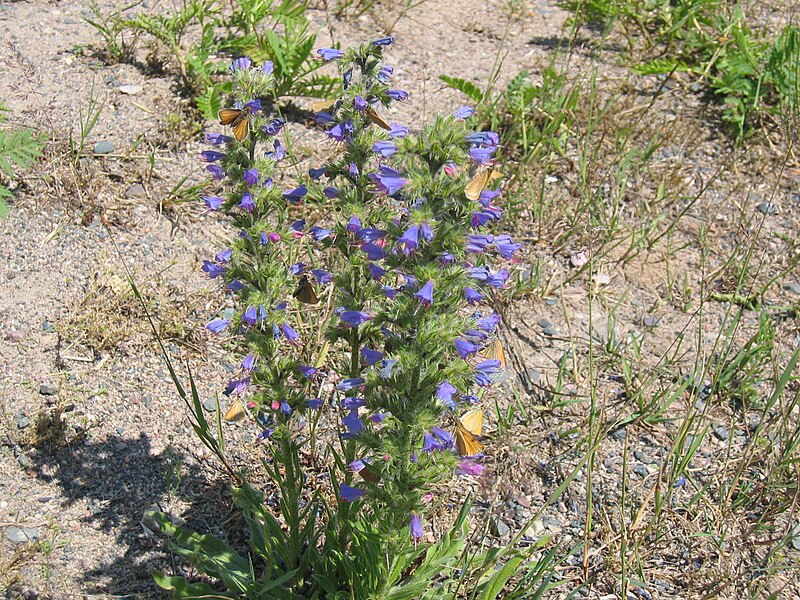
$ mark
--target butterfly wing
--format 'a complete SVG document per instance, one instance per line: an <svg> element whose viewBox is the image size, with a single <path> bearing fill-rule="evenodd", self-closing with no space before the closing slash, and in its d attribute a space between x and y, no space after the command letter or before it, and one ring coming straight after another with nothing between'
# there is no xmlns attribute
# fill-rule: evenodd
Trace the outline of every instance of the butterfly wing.
<svg viewBox="0 0 800 600"><path fill-rule="evenodd" d="M479 199L483 190L489 181L490 174L490 170L486 169L482 169L472 177L465 187L465 194L468 199L475 201Z"/></svg>
<svg viewBox="0 0 800 600"><path fill-rule="evenodd" d="M218 114L221 125L229 125L235 121L243 114L244 110L238 109L225 108L220 110Z"/></svg>
<svg viewBox="0 0 800 600"><path fill-rule="evenodd" d="M296 290L293 295L301 302L307 304L318 304L319 299L314 290L313 286L310 282L307 277L303 276L300 281Z"/></svg>
<svg viewBox="0 0 800 600"><path fill-rule="evenodd" d="M477 440L476 436L459 422L457 425L455 439L457 452L462 456L473 456L479 454L484 448L483 444Z"/></svg>
<svg viewBox="0 0 800 600"><path fill-rule="evenodd" d="M497 338L495 338L486 349L483 355L487 360L498 360L502 369L506 369L506 359L502 342Z"/></svg>
<svg viewBox="0 0 800 600"><path fill-rule="evenodd" d="M242 114L231 126L235 137L240 142L244 140L247 136L249 132L250 122L249 118L246 114Z"/></svg>
<svg viewBox="0 0 800 600"><path fill-rule="evenodd" d="M329 110L334 107L335 101L333 100L320 100L312 103L311 108L312 112L325 112Z"/></svg>
<svg viewBox="0 0 800 600"><path fill-rule="evenodd" d="M226 422L237 422L241 421L246 417L247 413L244 405L241 400L236 399L225 414L223 418Z"/></svg>
<svg viewBox="0 0 800 600"><path fill-rule="evenodd" d="M391 126L384 121L377 113L372 107L367 107L367 114L370 121L382 128L388 131L391 131Z"/></svg>
<svg viewBox="0 0 800 600"><path fill-rule="evenodd" d="M469 432L477 436L482 435L484 416L483 410L479 408L476 408L469 411L462 416L459 421L462 427L466 429Z"/></svg>

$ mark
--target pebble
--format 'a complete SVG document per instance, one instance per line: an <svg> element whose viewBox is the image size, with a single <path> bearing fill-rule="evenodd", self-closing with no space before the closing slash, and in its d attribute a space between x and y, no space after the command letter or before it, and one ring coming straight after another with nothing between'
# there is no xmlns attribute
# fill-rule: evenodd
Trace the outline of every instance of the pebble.
<svg viewBox="0 0 800 600"><path fill-rule="evenodd" d="M115 149L114 145L109 141L104 140L98 142L94 144L93 149L93 153L97 155L109 154L113 152Z"/></svg>
<svg viewBox="0 0 800 600"><path fill-rule="evenodd" d="M730 433L727 427L720 423L712 423L712 429L715 436L721 441L726 442L730 437Z"/></svg>
<svg viewBox="0 0 800 600"><path fill-rule="evenodd" d="M648 327L652 328L658 326L661 319L652 315L645 315L642 320L643 327Z"/></svg>
<svg viewBox="0 0 800 600"><path fill-rule="evenodd" d="M763 202L757 205L758 211L765 215L771 216L778 213L778 209L776 205L771 202Z"/></svg>
<svg viewBox="0 0 800 600"><path fill-rule="evenodd" d="M124 442L119 442L114 445L114 449L119 452L126 450L128 448L128 444Z"/></svg>
<svg viewBox="0 0 800 600"><path fill-rule="evenodd" d="M545 529L544 523L541 519L537 519L532 522L525 530L524 535L531 538L538 538L544 533Z"/></svg>
<svg viewBox="0 0 800 600"><path fill-rule="evenodd" d="M31 458L24 454L22 454L17 458L18 462L22 468L27 469L31 464Z"/></svg>
<svg viewBox="0 0 800 600"><path fill-rule="evenodd" d="M25 332L21 330L13 329L9 329L4 332L4 339L10 342L15 343L21 341L25 336Z"/></svg>
<svg viewBox="0 0 800 600"><path fill-rule="evenodd" d="M39 392L41 395L48 396L52 396L58 394L58 386L54 384L50 383L45 383L40 385Z"/></svg>
<svg viewBox="0 0 800 600"><path fill-rule="evenodd" d="M620 442L624 442L627 436L627 432L625 428L622 428L615 430L610 433L610 437L615 440Z"/></svg>
<svg viewBox="0 0 800 600"><path fill-rule="evenodd" d="M133 84L124 84L119 86L119 91L124 94L131 95L135 95L140 93L143 89L141 85Z"/></svg>
<svg viewBox="0 0 800 600"><path fill-rule="evenodd" d="M21 430L25 429L30 426L30 419L26 416L22 416L17 419L16 424L17 428Z"/></svg>
<svg viewBox="0 0 800 600"><path fill-rule="evenodd" d="M633 470L636 474L644 478L648 475L648 471L646 467L642 465L636 465Z"/></svg>
<svg viewBox="0 0 800 600"><path fill-rule="evenodd" d="M205 398L201 403L204 409L209 412L214 412L217 407L217 402L215 398Z"/></svg>
<svg viewBox="0 0 800 600"><path fill-rule="evenodd" d="M489 521L490 532L495 536L501 538L507 536L511 531L509 526L505 522L498 518L494 517Z"/></svg>
<svg viewBox="0 0 800 600"><path fill-rule="evenodd" d="M145 189L140 183L136 183L129 186L125 191L125 198L133 198L142 197L146 195Z"/></svg>
<svg viewBox="0 0 800 600"><path fill-rule="evenodd" d="M47 333L51 333L55 332L55 326L47 320L44 320L42 323L41 328L43 332Z"/></svg>
<svg viewBox="0 0 800 600"><path fill-rule="evenodd" d="M25 527L9 526L6 530L8 540L13 543L25 543L39 539L39 533L35 528Z"/></svg>
<svg viewBox="0 0 800 600"><path fill-rule="evenodd" d="M797 295L800 295L800 283L789 283L791 284L786 284L783 286L785 290Z"/></svg>

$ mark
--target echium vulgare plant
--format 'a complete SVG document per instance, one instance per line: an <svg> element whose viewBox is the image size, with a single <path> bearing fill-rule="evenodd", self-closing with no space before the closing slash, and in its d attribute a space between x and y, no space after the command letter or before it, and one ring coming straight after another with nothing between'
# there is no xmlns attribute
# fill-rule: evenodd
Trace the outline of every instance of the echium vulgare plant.
<svg viewBox="0 0 800 600"><path fill-rule="evenodd" d="M336 61L343 81L343 93L316 116L336 150L332 161L311 170L305 184L280 188L271 178L285 151L275 136L286 123L261 113L259 100L271 84L269 64L259 70L244 57L233 62L240 104L226 115L236 135L209 134L208 140L218 148L202 152L213 177L224 182L225 195L203 197L209 209L225 211L239 232L229 246L204 263L203 270L238 297L238 314L214 320L206 327L215 334L232 333L247 347L239 374L224 390L232 405L225 418L234 421L249 412L262 429L257 438L270 449L264 464L276 486L265 494L246 485L234 494L250 523L252 546L265 562L263 581L272 580L274 597L386 598L410 577L416 547L425 547L427 520L440 487L454 477L480 476L480 388L488 387L506 365L490 354L499 318L488 306L491 290L504 287L510 272L496 262L510 261L518 247L508 235L490 235L483 230L503 214L495 202L501 192L483 188L496 177L490 166L499 141L495 133L471 131L467 122L473 110L464 107L416 131L384 120L385 108L409 95L389 85L392 69L381 62L389 37L345 51L325 47L317 52L324 61ZM205 572L225 579L220 564L205 563ZM423 590L433 583L428 571L416 584ZM166 528L187 545L190 539L166 523ZM176 587L176 577L161 584ZM248 561L250 580L257 576Z"/></svg>

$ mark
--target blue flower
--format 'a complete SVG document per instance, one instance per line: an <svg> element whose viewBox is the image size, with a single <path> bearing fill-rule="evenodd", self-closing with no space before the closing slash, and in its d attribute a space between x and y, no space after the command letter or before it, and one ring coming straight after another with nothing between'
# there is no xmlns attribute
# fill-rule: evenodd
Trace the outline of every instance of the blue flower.
<svg viewBox="0 0 800 600"><path fill-rule="evenodd" d="M319 284L324 285L331 282L334 279L331 273L321 269L312 269L312 273L317 280Z"/></svg>
<svg viewBox="0 0 800 600"><path fill-rule="evenodd" d="M326 170L323 166L320 168L313 168L309 169L309 175L311 179L316 181L320 179L325 174Z"/></svg>
<svg viewBox="0 0 800 600"><path fill-rule="evenodd" d="M274 70L274 65L272 61L266 60L263 65L261 69L263 74L267 76L272 74Z"/></svg>
<svg viewBox="0 0 800 600"><path fill-rule="evenodd" d="M334 118L330 113L324 112L316 113L315 120L319 125L324 125L336 122Z"/></svg>
<svg viewBox="0 0 800 600"><path fill-rule="evenodd" d="M316 241L321 241L331 236L332 231L318 226L314 226L309 229L309 232Z"/></svg>
<svg viewBox="0 0 800 600"><path fill-rule="evenodd" d="M393 67L387 65L383 65L379 71L376 77L379 82L386 84L393 73Z"/></svg>
<svg viewBox="0 0 800 600"><path fill-rule="evenodd" d="M467 242L465 248L466 252L483 253L488 246L492 244L493 240L493 235L471 235L467 237Z"/></svg>
<svg viewBox="0 0 800 600"><path fill-rule="evenodd" d="M299 219L291 223L289 227L296 232L302 232L305 227L306 223L307 222L303 219Z"/></svg>
<svg viewBox="0 0 800 600"><path fill-rule="evenodd" d="M512 258L514 253L521 248L521 244L517 243L514 243L510 235L504 234L503 235L499 235L494 238L494 247L503 258L510 259Z"/></svg>
<svg viewBox="0 0 800 600"><path fill-rule="evenodd" d="M204 260L201 270L208 274L210 279L214 279L224 274L227 270L227 268L223 266L220 266L208 260Z"/></svg>
<svg viewBox="0 0 800 600"><path fill-rule="evenodd" d="M339 495L341 500L345 502L353 502L359 499L366 493L365 490L358 488L349 486L343 483L340 483L339 490Z"/></svg>
<svg viewBox="0 0 800 600"><path fill-rule="evenodd" d="M416 542L420 540L424 537L424 533L422 527L419 516L416 514L412 514L410 519L409 528L410 534L413 542L417 543Z"/></svg>
<svg viewBox="0 0 800 600"><path fill-rule="evenodd" d="M211 150L207 150L200 153L201 160L205 162L215 162L220 160L228 156L224 153Z"/></svg>
<svg viewBox="0 0 800 600"><path fill-rule="evenodd" d="M420 305L427 306L431 306L433 302L433 294L434 282L430 280L413 296L419 301Z"/></svg>
<svg viewBox="0 0 800 600"><path fill-rule="evenodd" d="M361 228L357 233L357 237L367 242L374 242L381 239L386 235L386 231L380 229L374 228Z"/></svg>
<svg viewBox="0 0 800 600"><path fill-rule="evenodd" d="M419 232L422 237L425 241L431 241L433 238L433 233L431 228L428 222L422 222L419 227L420 227Z"/></svg>
<svg viewBox="0 0 800 600"><path fill-rule="evenodd" d="M397 152L397 147L394 142L386 141L378 141L373 144L372 150L383 157L387 158L391 156Z"/></svg>
<svg viewBox="0 0 800 600"><path fill-rule="evenodd" d="M479 164L484 164L492 160L492 154L497 150L497 146L491 146L489 147L474 147L469 150L469 154L471 158Z"/></svg>
<svg viewBox="0 0 800 600"><path fill-rule="evenodd" d="M495 146L499 145L500 141L499 135L497 133L489 131L484 131L480 132L474 132L465 136L465 140L473 144L488 146Z"/></svg>
<svg viewBox="0 0 800 600"><path fill-rule="evenodd" d="M477 321L477 326L484 331L491 333L494 331L501 320L500 314L492 312L492 314Z"/></svg>
<svg viewBox="0 0 800 600"><path fill-rule="evenodd" d="M314 378L319 372L320 374L320 369L318 368L307 365L298 365L297 369L304 378L310 379Z"/></svg>
<svg viewBox="0 0 800 600"><path fill-rule="evenodd" d="M444 265L450 265L455 263L455 257L452 253L444 252L437 257L437 261Z"/></svg>
<svg viewBox="0 0 800 600"><path fill-rule="evenodd" d="M490 286L498 289L504 287L511 273L506 269L502 269L494 274L490 274L485 283Z"/></svg>
<svg viewBox="0 0 800 600"><path fill-rule="evenodd" d="M233 60L230 66L230 70L234 73L242 70L246 70L250 68L252 63L251 59L245 56Z"/></svg>
<svg viewBox="0 0 800 600"><path fill-rule="evenodd" d="M366 405L366 401L364 398L354 397L347 397L343 399L340 405L343 410L354 411Z"/></svg>
<svg viewBox="0 0 800 600"><path fill-rule="evenodd" d="M348 120L337 124L326 133L331 138L341 142L349 142L354 131L352 120Z"/></svg>
<svg viewBox="0 0 800 600"><path fill-rule="evenodd" d="M259 179L259 174L257 168L252 168L244 172L243 177L244 181L247 186L252 186L257 184Z"/></svg>
<svg viewBox="0 0 800 600"><path fill-rule="evenodd" d="M444 447L443 449L449 449L453 447L455 442L454 437L447 431L438 427L434 426L431 431Z"/></svg>
<svg viewBox="0 0 800 600"><path fill-rule="evenodd" d="M361 96L357 95L354 100L354 106L357 111L362 112L369 106L368 102Z"/></svg>
<svg viewBox="0 0 800 600"><path fill-rule="evenodd" d="M306 399L306 403L310 409L320 409L323 404L323 400L320 398L311 398L307 400Z"/></svg>
<svg viewBox="0 0 800 600"><path fill-rule="evenodd" d="M386 253L384 249L377 245L373 243L369 242L365 242L359 247L367 256L368 260L372 261L379 260L385 257Z"/></svg>
<svg viewBox="0 0 800 600"><path fill-rule="evenodd" d="M323 190L323 195L324 195L328 198L333 199L338 197L339 195L339 191L336 187L326 186Z"/></svg>
<svg viewBox="0 0 800 600"><path fill-rule="evenodd" d="M362 224L360 220L357 215L352 215L347 224L347 229L350 233L357 234L361 229Z"/></svg>
<svg viewBox="0 0 800 600"><path fill-rule="evenodd" d="M341 438L345 440L354 438L364 429L364 425L358 415L358 412L355 410L350 412L342 418L342 425L348 430L341 434Z"/></svg>
<svg viewBox="0 0 800 600"><path fill-rule="evenodd" d="M346 310L339 313L339 318L346 324L352 327L357 327L372 318L370 314L365 312L352 310Z"/></svg>
<svg viewBox="0 0 800 600"><path fill-rule="evenodd" d="M208 142L214 145L221 145L226 144L232 140L233 138L229 136L218 133L209 133L205 135Z"/></svg>
<svg viewBox="0 0 800 600"><path fill-rule="evenodd" d="M248 353L242 361L241 366L242 370L246 372L252 371L255 365L256 359L255 355L252 353Z"/></svg>
<svg viewBox="0 0 800 600"><path fill-rule="evenodd" d="M280 410L283 414L288 415L292 414L292 410L290 406L286 401L282 401L280 404Z"/></svg>
<svg viewBox="0 0 800 600"><path fill-rule="evenodd" d="M467 302L472 305L481 302L484 298L483 294L479 291L465 285L464 290L464 295Z"/></svg>
<svg viewBox="0 0 800 600"><path fill-rule="evenodd" d="M379 377L383 379L390 379L393 371L396 366L400 361L397 359L385 359L381 361L381 368L379 373Z"/></svg>
<svg viewBox="0 0 800 600"><path fill-rule="evenodd" d="M403 247L403 251L406 255L416 250L418 246L420 229L418 225L412 225L399 237L397 241Z"/></svg>
<svg viewBox="0 0 800 600"><path fill-rule="evenodd" d="M387 95L391 98L396 101L404 101L408 99L409 95L407 91L396 89L391 89L387 91Z"/></svg>
<svg viewBox="0 0 800 600"><path fill-rule="evenodd" d="M278 162L287 156L285 148L283 147L278 139L274 139L273 146L274 150L270 152L265 152L265 157L273 160L276 162Z"/></svg>
<svg viewBox="0 0 800 600"><path fill-rule="evenodd" d="M220 263L225 263L229 262L233 254L233 249L229 248L230 249L225 249L215 254L215 260Z"/></svg>
<svg viewBox="0 0 800 600"><path fill-rule="evenodd" d="M246 191L242 196L242 198L238 206L246 212L250 213L255 209L255 204L252 195Z"/></svg>
<svg viewBox="0 0 800 600"><path fill-rule="evenodd" d="M222 197L212 196L203 196L202 198L206 206L211 210L216 210L224 203L224 199Z"/></svg>
<svg viewBox="0 0 800 600"><path fill-rule="evenodd" d="M280 328L287 340L294 345L297 345L297 343L300 338L300 334L289 325L284 323L280 325Z"/></svg>
<svg viewBox="0 0 800 600"><path fill-rule="evenodd" d="M390 196L398 192L404 186L408 184L407 180L403 178L401 173L385 165L381 165L376 173L369 174L369 178L376 183L377 187L385 193Z"/></svg>
<svg viewBox="0 0 800 600"><path fill-rule="evenodd" d="M389 135L394 138L403 138L407 136L409 132L408 127L397 123L390 123L391 130L389 131Z"/></svg>
<svg viewBox="0 0 800 600"><path fill-rule="evenodd" d="M390 286L386 285L382 286L382 291L385 296L390 299L394 299L396 296L399 290Z"/></svg>
<svg viewBox="0 0 800 600"><path fill-rule="evenodd" d="M361 355L365 362L368 366L372 366L385 357L384 353L370 348L369 347L365 347L360 350Z"/></svg>
<svg viewBox="0 0 800 600"><path fill-rule="evenodd" d="M329 62L337 59L344 55L341 50L332 48L321 48L317 50L317 54L321 56L324 61Z"/></svg>
<svg viewBox="0 0 800 600"><path fill-rule="evenodd" d="M346 379L337 385L337 389L340 391L348 391L354 388L356 388L364 384L364 378L352 378L350 379Z"/></svg>
<svg viewBox="0 0 800 600"><path fill-rule="evenodd" d="M465 359L474 354L478 351L478 347L474 344L466 340L461 339L457 339L453 342L459 354L462 359Z"/></svg>
<svg viewBox="0 0 800 600"><path fill-rule="evenodd" d="M301 275L305 270L306 265L302 262L298 262L290 266L289 269L290 274L295 275Z"/></svg>
<svg viewBox="0 0 800 600"><path fill-rule="evenodd" d="M283 198L290 202L295 204L301 201L303 197L307 194L307 189L305 185L298 186L299 187L289 191L282 193Z"/></svg>
<svg viewBox="0 0 800 600"><path fill-rule="evenodd" d="M244 288L244 284L240 281L238 280L234 280L226 287L231 291L235 292L239 291Z"/></svg>
<svg viewBox="0 0 800 600"><path fill-rule="evenodd" d="M213 333L219 333L225 329L230 325L231 321L230 319L216 319L211 322L207 324L206 328Z"/></svg>
<svg viewBox="0 0 800 600"><path fill-rule="evenodd" d="M456 403L453 399L453 395L457 393L457 389L449 381L442 381L437 387L436 394L436 398L440 400L443 404L452 410L456 408Z"/></svg>
<svg viewBox="0 0 800 600"><path fill-rule="evenodd" d="M258 311L256 306L249 306L241 318L242 323L248 327L252 327L256 325L258 321Z"/></svg>
<svg viewBox="0 0 800 600"><path fill-rule="evenodd" d="M379 280L386 275L387 271L381 267L371 262L367 264L370 271L370 275L371 279L375 280Z"/></svg>
<svg viewBox="0 0 800 600"><path fill-rule="evenodd" d="M466 119L470 117L474 114L474 109L468 106L462 106L453 113L454 118L458 120L462 120Z"/></svg>
<svg viewBox="0 0 800 600"><path fill-rule="evenodd" d="M211 164L206 166L206 170L210 172L212 176L215 180L222 180L225 176L225 171L217 165Z"/></svg>
<svg viewBox="0 0 800 600"><path fill-rule="evenodd" d="M275 136L279 133L286 124L286 120L282 118L274 118L264 125L262 129L265 134L270 137Z"/></svg>
<svg viewBox="0 0 800 600"><path fill-rule="evenodd" d="M376 46L383 46L383 47L391 45L394 41L394 38L391 36L387 36L373 41L372 44Z"/></svg>

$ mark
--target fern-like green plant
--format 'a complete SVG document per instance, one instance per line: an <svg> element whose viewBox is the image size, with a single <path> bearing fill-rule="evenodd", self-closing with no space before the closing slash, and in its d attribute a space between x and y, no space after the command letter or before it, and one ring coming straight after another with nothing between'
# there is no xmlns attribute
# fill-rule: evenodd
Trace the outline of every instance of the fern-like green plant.
<svg viewBox="0 0 800 600"><path fill-rule="evenodd" d="M0 218L8 215L8 206L5 200L14 196L7 186L3 184L3 178L9 180L15 177L15 169L24 170L30 169L41 155L42 141L41 137L31 130L7 128L3 125L6 121L5 114L8 110L6 106L0 103Z"/></svg>

